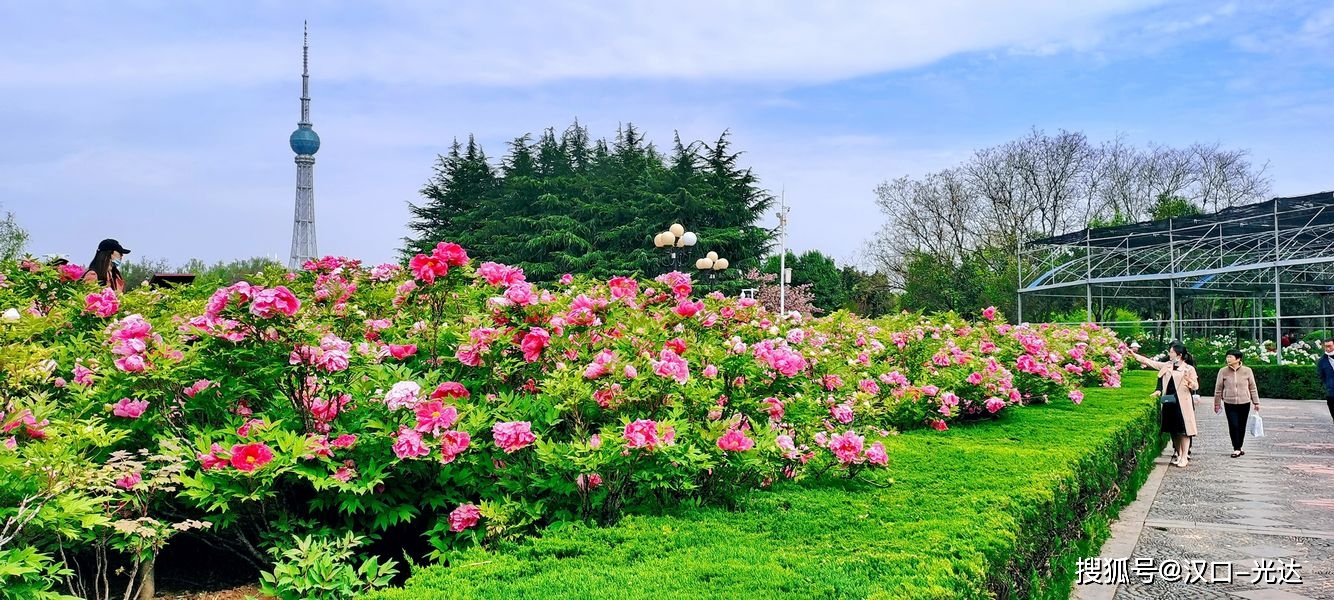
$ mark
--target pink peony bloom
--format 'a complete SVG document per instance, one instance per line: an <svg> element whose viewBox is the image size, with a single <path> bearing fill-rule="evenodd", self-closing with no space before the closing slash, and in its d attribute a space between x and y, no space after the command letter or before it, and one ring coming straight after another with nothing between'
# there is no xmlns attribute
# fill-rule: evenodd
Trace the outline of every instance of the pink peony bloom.
<svg viewBox="0 0 1334 600"><path fill-rule="evenodd" d="M114 361L115 366L123 372L132 373L143 372L146 368L146 363L142 356L137 354L133 354Z"/></svg>
<svg viewBox="0 0 1334 600"><path fill-rule="evenodd" d="M421 390L420 386L416 382L410 381L403 381L395 384L386 394L384 399L387 407L392 410L397 410L402 408L415 406L419 400L418 396Z"/></svg>
<svg viewBox="0 0 1334 600"><path fill-rule="evenodd" d="M525 276L522 270L518 268L492 262L485 262L478 268L477 273L480 276L489 284L495 286L509 286L525 280Z"/></svg>
<svg viewBox="0 0 1334 600"><path fill-rule="evenodd" d="M984 309L982 314L984 318L989 321L994 321L996 317L997 308L993 306Z"/></svg>
<svg viewBox="0 0 1334 600"><path fill-rule="evenodd" d="M689 318L694 316L705 308L703 301L695 301L683 300L674 308L673 312L677 315L684 318Z"/></svg>
<svg viewBox="0 0 1334 600"><path fill-rule="evenodd" d="M76 281L82 278L86 272L85 267L72 263L68 263L59 267L60 277L60 281Z"/></svg>
<svg viewBox="0 0 1334 600"><path fill-rule="evenodd" d="M548 344L550 339L550 334L544 329L537 327L533 327L528 333L524 335L520 344L525 362L534 362L538 360L542 352Z"/></svg>
<svg viewBox="0 0 1334 600"><path fill-rule="evenodd" d="M148 406L147 400L132 400L129 398L123 398L115 404L113 410L114 415L120 417L135 419L139 418L144 412Z"/></svg>
<svg viewBox="0 0 1334 600"><path fill-rule="evenodd" d="M874 379L862 379L859 383L859 389L865 393L874 394L879 394L880 388Z"/></svg>
<svg viewBox="0 0 1334 600"><path fill-rule="evenodd" d="M666 441L659 437L658 422L646 419L640 419L627 424L622 432L626 448L644 448L650 451Z"/></svg>
<svg viewBox="0 0 1334 600"><path fill-rule="evenodd" d="M717 441L718 448L724 451L735 452L741 452L749 450L754 447L754 441L746 436L739 429L731 429Z"/></svg>
<svg viewBox="0 0 1334 600"><path fill-rule="evenodd" d="M442 464L447 464L451 462L460 454L470 446L470 434L464 431L447 431L440 435L441 449L441 460Z"/></svg>
<svg viewBox="0 0 1334 600"><path fill-rule="evenodd" d="M461 384L457 382L445 382L438 386L430 395L430 399L455 398L468 398L470 395L469 391Z"/></svg>
<svg viewBox="0 0 1334 600"><path fill-rule="evenodd" d="M875 442L866 450L865 455L868 462L875 465L884 466L888 464L888 457L885 448L881 442Z"/></svg>
<svg viewBox="0 0 1334 600"><path fill-rule="evenodd" d="M250 472L260 468L272 461L274 456L270 448L261 442L246 444L237 444L232 447L231 454L231 465L242 472Z"/></svg>
<svg viewBox="0 0 1334 600"><path fill-rule="evenodd" d="M761 404L765 406L765 409L771 420L777 422L783 419L785 412L784 403L780 400L774 397L768 397L761 401Z"/></svg>
<svg viewBox="0 0 1334 600"><path fill-rule="evenodd" d="M717 377L718 373L718 368L714 365L711 364L706 366L702 373L704 377L708 378L712 378Z"/></svg>
<svg viewBox="0 0 1334 600"><path fill-rule="evenodd" d="M212 443L210 453L198 453L197 456L200 461L204 470L209 470L225 468L230 465L230 455L218 443Z"/></svg>
<svg viewBox="0 0 1334 600"><path fill-rule="evenodd" d="M404 426L395 436L395 442L391 445L396 456L401 459L414 458L428 455L430 451L422 442L422 438L418 432Z"/></svg>
<svg viewBox="0 0 1334 600"><path fill-rule="evenodd" d="M119 304L116 292L112 289L108 288L102 292L86 295L85 302L84 312L103 318L113 316L119 309Z"/></svg>
<svg viewBox="0 0 1334 600"><path fill-rule="evenodd" d="M849 423L854 420L854 412L852 408L849 404L845 403L830 407L829 411L832 417L840 423L845 424Z"/></svg>
<svg viewBox="0 0 1334 600"><path fill-rule="evenodd" d="M73 383L85 386L91 386L93 383L93 376L94 372L80 364L75 364L73 371Z"/></svg>
<svg viewBox="0 0 1334 600"><path fill-rule="evenodd" d="M419 348L414 344L399 345L393 344L389 344L388 347L390 355L396 359L403 360L416 354Z"/></svg>
<svg viewBox="0 0 1334 600"><path fill-rule="evenodd" d="M249 309L250 313L261 318L270 318L280 315L291 317L300 309L300 302L290 290L282 285L277 287L264 289L255 294L255 298Z"/></svg>
<svg viewBox="0 0 1334 600"><path fill-rule="evenodd" d="M933 420L930 425L935 429L939 431L944 431L948 429L946 422L942 420Z"/></svg>
<svg viewBox="0 0 1334 600"><path fill-rule="evenodd" d="M1069 399L1075 404L1081 404L1084 398L1083 392L1079 390L1072 390L1068 395Z"/></svg>
<svg viewBox="0 0 1334 600"><path fill-rule="evenodd" d="M450 513L448 518L451 531L456 532L461 532L474 526L478 523L481 515L478 507L471 504L466 504L458 507Z"/></svg>
<svg viewBox="0 0 1334 600"><path fill-rule="evenodd" d="M433 283L437 277L443 277L447 275L449 270L449 264L443 259L434 255L418 254L409 261L409 267L415 278L429 284Z"/></svg>
<svg viewBox="0 0 1334 600"><path fill-rule="evenodd" d="M573 281L573 274L565 273L559 280L560 284L565 285L570 285Z"/></svg>
<svg viewBox="0 0 1334 600"><path fill-rule="evenodd" d="M986 401L985 406L987 411L993 414L1004 408L1005 402L999 398L991 397Z"/></svg>
<svg viewBox="0 0 1334 600"><path fill-rule="evenodd" d="M678 384L686 384L689 378L689 370L687 362L677 354L668 349L664 349L660 355L661 360L651 360L655 374L662 377L674 379Z"/></svg>
<svg viewBox="0 0 1334 600"><path fill-rule="evenodd" d="M333 448L350 448L356 443L356 436L352 434L342 434L330 442L330 446Z"/></svg>
<svg viewBox="0 0 1334 600"><path fill-rule="evenodd" d="M415 430L422 433L429 433L434 436L438 436L441 430L449 429L458 419L457 409L453 406L444 406L438 399L416 405L415 412L417 420Z"/></svg>
<svg viewBox="0 0 1334 600"><path fill-rule="evenodd" d="M193 398L200 392L211 386L217 386L214 383L206 379L201 379L183 390L183 393L188 397Z"/></svg>
<svg viewBox="0 0 1334 600"><path fill-rule="evenodd" d="M609 285L611 295L613 299L632 298L638 294L639 286L638 282L630 278L624 277L617 277L610 280Z"/></svg>
<svg viewBox="0 0 1334 600"><path fill-rule="evenodd" d="M447 265L458 267L466 265L470 260L464 248L460 244L449 242L440 242L432 252L432 256L439 260L444 261Z"/></svg>
<svg viewBox="0 0 1334 600"><path fill-rule="evenodd" d="M623 374L626 379L635 379L637 376L637 371L635 367L631 364L626 364L623 370Z"/></svg>
<svg viewBox="0 0 1334 600"><path fill-rule="evenodd" d="M513 453L533 443L537 439L531 432L531 422L497 422L492 429L495 444L507 453Z"/></svg>
<svg viewBox="0 0 1334 600"><path fill-rule="evenodd" d="M593 434L588 441L590 448L597 449L601 447L602 443L601 438L599 434Z"/></svg>
<svg viewBox="0 0 1334 600"><path fill-rule="evenodd" d="M602 484L603 480L600 474L594 473L586 475L582 474L577 476L575 482L581 491L585 491L599 487Z"/></svg>
<svg viewBox="0 0 1334 600"><path fill-rule="evenodd" d="M833 452L840 462L845 464L849 464L857 461L863 449L864 441L864 437L858 435L854 432L850 430L843 434L835 434L829 440L829 450Z"/></svg>
<svg viewBox="0 0 1334 600"><path fill-rule="evenodd" d="M141 474L138 472L133 472L121 478L117 479L114 483L116 486L126 490L131 490L136 485L141 482Z"/></svg>

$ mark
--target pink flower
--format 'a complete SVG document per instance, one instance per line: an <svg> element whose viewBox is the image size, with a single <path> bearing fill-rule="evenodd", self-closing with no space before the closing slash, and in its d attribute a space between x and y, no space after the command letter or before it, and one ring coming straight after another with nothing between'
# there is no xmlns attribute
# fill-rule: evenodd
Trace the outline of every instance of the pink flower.
<svg viewBox="0 0 1334 600"><path fill-rule="evenodd" d="M858 435L854 432L850 430L843 434L835 434L829 440L829 450L833 452L840 462L845 464L849 464L857 461L863 449L864 437Z"/></svg>
<svg viewBox="0 0 1334 600"><path fill-rule="evenodd" d="M493 262L485 262L478 268L477 273L480 276L489 284L495 286L509 286L525 280L525 276L522 270L518 268Z"/></svg>
<svg viewBox="0 0 1334 600"><path fill-rule="evenodd" d="M481 515L478 507L471 504L466 504L458 507L450 513L448 518L451 531L456 532L461 532L474 526L478 523Z"/></svg>
<svg viewBox="0 0 1334 600"><path fill-rule="evenodd" d="M458 267L466 265L470 260L464 248L456 243L448 242L440 242L433 251L432 256L439 260L444 261L447 265Z"/></svg>
<svg viewBox="0 0 1334 600"><path fill-rule="evenodd" d="M784 403L780 400L774 397L768 397L761 401L762 405L766 406L766 411L773 422L781 421L785 414Z"/></svg>
<svg viewBox="0 0 1334 600"><path fill-rule="evenodd" d="M433 255L418 254L409 261L409 267L415 278L429 284L433 283L437 277L443 277L448 274L449 266L447 262L441 258Z"/></svg>
<svg viewBox="0 0 1334 600"><path fill-rule="evenodd" d="M705 304L701 301L696 301L692 302L688 300L683 300L674 308L673 312L677 315L684 318L689 318L694 316L699 312L705 309Z"/></svg>
<svg viewBox="0 0 1334 600"><path fill-rule="evenodd" d="M141 474L138 472L133 472L121 478L117 479L114 483L116 486L127 490L131 489L141 481Z"/></svg>
<svg viewBox="0 0 1334 600"><path fill-rule="evenodd" d="M59 267L60 277L60 281L76 281L82 278L86 271L85 267L72 263L68 263Z"/></svg>
<svg viewBox="0 0 1334 600"><path fill-rule="evenodd" d="M593 434L588 441L590 448L597 449L601 447L602 443L601 438L599 434Z"/></svg>
<svg viewBox="0 0 1334 600"><path fill-rule="evenodd" d="M250 313L261 318L270 318L280 315L291 317L300 309L300 302L290 290L283 286L261 289L255 296L254 300L249 309Z"/></svg>
<svg viewBox="0 0 1334 600"><path fill-rule="evenodd" d="M706 366L702 373L704 377L708 378L712 378L717 377L718 373L718 368L714 365L711 364Z"/></svg>
<svg viewBox="0 0 1334 600"><path fill-rule="evenodd" d="M651 451L658 445L665 442L659 437L658 422L646 419L640 419L627 424L622 432L626 448L644 448Z"/></svg>
<svg viewBox="0 0 1334 600"><path fill-rule="evenodd" d="M677 354L668 349L663 349L660 355L661 360L651 360L655 374L662 377L674 379L678 384L685 384L689 378L689 371L687 362Z"/></svg>
<svg viewBox="0 0 1334 600"><path fill-rule="evenodd" d="M1003 408L1006 404L1000 398L992 397L986 401L985 406L987 411L994 414Z"/></svg>
<svg viewBox="0 0 1334 600"><path fill-rule="evenodd" d="M559 280L560 284L565 285L570 285L573 281L573 274L565 273Z"/></svg>
<svg viewBox="0 0 1334 600"><path fill-rule="evenodd" d="M935 429L939 431L944 431L948 429L946 422L942 420L933 420L930 425Z"/></svg>
<svg viewBox="0 0 1334 600"><path fill-rule="evenodd" d="M436 388L430 395L430 399L455 398L468 398L470 395L469 391L461 384L457 382L445 382Z"/></svg>
<svg viewBox="0 0 1334 600"><path fill-rule="evenodd" d="M739 429L731 429L717 441L717 447L724 451L735 452L741 452L749 450L754 447L754 440L747 438Z"/></svg>
<svg viewBox="0 0 1334 600"><path fill-rule="evenodd" d="M396 359L403 360L416 354L419 348L414 344L399 345L393 344L389 344L388 347L390 355Z"/></svg>
<svg viewBox="0 0 1334 600"><path fill-rule="evenodd" d="M392 449L397 457L401 459L405 459L425 456L430 454L430 450L422 443L422 439L419 433L412 429L403 426L395 436L395 441L392 445Z"/></svg>
<svg viewBox="0 0 1334 600"><path fill-rule="evenodd" d="M440 431L451 427L458 419L457 409L453 406L444 406L438 399L416 405L415 412L417 420L415 430L422 433L429 433L434 436L438 436Z"/></svg>
<svg viewBox="0 0 1334 600"><path fill-rule="evenodd" d="M838 375L830 374L822 377L821 382L827 391L833 391L839 388L843 385L843 382Z"/></svg>
<svg viewBox="0 0 1334 600"><path fill-rule="evenodd" d="M885 448L881 442L875 442L866 450L865 455L868 462L875 465L884 466L888 464L888 457Z"/></svg>
<svg viewBox="0 0 1334 600"><path fill-rule="evenodd" d="M356 436L352 434L342 434L330 442L330 446L333 448L350 448L356 443Z"/></svg>
<svg viewBox="0 0 1334 600"><path fill-rule="evenodd" d="M575 481L580 490L585 491L599 487L602 484L603 480L600 474L594 473L586 475L582 474L577 476Z"/></svg>
<svg viewBox="0 0 1334 600"><path fill-rule="evenodd" d="M849 404L845 403L830 407L829 411L832 417L839 422L845 424L849 423L854 420L854 412L852 408Z"/></svg>
<svg viewBox="0 0 1334 600"><path fill-rule="evenodd" d="M93 383L93 376L94 372L80 364L76 364L73 369L73 382L83 386L91 386Z"/></svg>
<svg viewBox="0 0 1334 600"><path fill-rule="evenodd" d="M523 337L520 345L526 362L534 362L538 360L544 348L548 345L550 338L550 334L545 330L538 327L534 327Z"/></svg>
<svg viewBox="0 0 1334 600"><path fill-rule="evenodd" d="M859 383L859 389L866 393L873 394L879 394L880 390L878 384L872 379L862 379Z"/></svg>
<svg viewBox="0 0 1334 600"><path fill-rule="evenodd" d="M139 418L144 412L148 406L147 400L132 400L129 398L123 398L115 404L113 410L114 415L120 417L135 419Z"/></svg>
<svg viewBox="0 0 1334 600"><path fill-rule="evenodd" d="M985 319L989 321L994 321L996 317L997 308L993 306L984 309L982 314Z"/></svg>
<svg viewBox="0 0 1334 600"><path fill-rule="evenodd" d="M134 354L114 361L115 366L122 371L128 373L143 372L146 368L146 364L142 356Z"/></svg>
<svg viewBox="0 0 1334 600"><path fill-rule="evenodd" d="M257 426L263 426L264 424L263 420L259 419L252 419L254 418L248 420L241 426L237 429L237 434L242 437L247 437L253 428Z"/></svg>
<svg viewBox="0 0 1334 600"><path fill-rule="evenodd" d="M420 386L414 381L403 381L395 384L385 396L385 402L387 407L392 410L396 410L407 407L415 406L419 399L418 396L421 390Z"/></svg>
<svg viewBox="0 0 1334 600"><path fill-rule="evenodd" d="M250 472L262 467L272 461L274 456L270 448L261 442L246 444L237 444L232 447L231 465L242 472Z"/></svg>
<svg viewBox="0 0 1334 600"><path fill-rule="evenodd" d="M464 431L447 431L440 435L441 447L441 460L442 464L447 464L451 462L460 454L470 446L470 434Z"/></svg>
<svg viewBox="0 0 1334 600"><path fill-rule="evenodd" d="M637 376L637 371L635 367L631 364L626 364L623 370L623 374L626 379L635 379Z"/></svg>
<svg viewBox="0 0 1334 600"><path fill-rule="evenodd" d="M610 280L609 286L613 299L618 299L637 296L639 288L638 282L630 278L624 277L617 277Z"/></svg>
<svg viewBox="0 0 1334 600"><path fill-rule="evenodd" d="M1069 399L1075 404L1081 404L1084 398L1083 392L1079 390L1072 390L1068 395Z"/></svg>
<svg viewBox="0 0 1334 600"><path fill-rule="evenodd" d="M495 444L507 453L513 453L533 443L537 439L531 432L531 422L499 422L493 425L492 431Z"/></svg>
<svg viewBox="0 0 1334 600"><path fill-rule="evenodd" d="M188 397L193 398L200 392L215 384L209 380L205 379L201 379L183 390L183 393Z"/></svg>
<svg viewBox="0 0 1334 600"><path fill-rule="evenodd" d="M113 315L119 310L119 303L115 291L109 288L102 292L87 295L85 299L85 305L84 312L92 314L98 317L105 318Z"/></svg>
<svg viewBox="0 0 1334 600"><path fill-rule="evenodd" d="M230 455L218 443L212 443L210 453L198 453L197 456L201 462L203 470L211 470L224 468L230 464Z"/></svg>

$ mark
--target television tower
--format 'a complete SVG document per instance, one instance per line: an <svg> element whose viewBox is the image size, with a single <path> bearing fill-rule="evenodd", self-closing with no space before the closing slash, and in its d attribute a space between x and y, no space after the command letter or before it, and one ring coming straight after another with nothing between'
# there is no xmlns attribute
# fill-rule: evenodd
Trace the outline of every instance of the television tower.
<svg viewBox="0 0 1334 600"><path fill-rule="evenodd" d="M297 270L307 261L318 258L316 236L313 185L314 156L320 147L320 140L310 121L310 109L308 61L308 25L305 25L303 40L303 62L301 108L301 115L298 127L290 136L289 143L296 155L297 179L293 233L289 269Z"/></svg>

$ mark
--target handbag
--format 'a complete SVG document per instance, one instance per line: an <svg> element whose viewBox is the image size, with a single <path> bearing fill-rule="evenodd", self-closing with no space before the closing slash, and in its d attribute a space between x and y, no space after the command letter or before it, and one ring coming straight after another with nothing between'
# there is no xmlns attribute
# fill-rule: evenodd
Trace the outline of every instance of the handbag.
<svg viewBox="0 0 1334 600"><path fill-rule="evenodd" d="M1254 414L1250 423L1250 431L1253 437L1265 437L1262 418L1258 414Z"/></svg>
<svg viewBox="0 0 1334 600"><path fill-rule="evenodd" d="M1177 403L1178 400L1176 395L1162 395L1159 399L1160 404L1172 404Z"/></svg>

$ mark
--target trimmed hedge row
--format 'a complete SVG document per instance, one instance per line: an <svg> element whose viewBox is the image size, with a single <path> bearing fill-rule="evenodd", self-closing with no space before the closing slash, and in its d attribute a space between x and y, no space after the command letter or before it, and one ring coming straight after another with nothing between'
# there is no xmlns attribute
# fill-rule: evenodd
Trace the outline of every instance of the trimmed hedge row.
<svg viewBox="0 0 1334 600"><path fill-rule="evenodd" d="M1308 399L1321 400L1325 399L1325 392L1316 372L1316 366L1312 365L1248 365L1254 373L1260 397L1269 398L1294 399L1306 400ZM1212 395L1218 374L1223 367L1219 365L1198 365L1197 370L1200 379L1202 395Z"/></svg>
<svg viewBox="0 0 1334 600"><path fill-rule="evenodd" d="M870 597L897 598L1069 598L1077 559L1095 555L1108 534L1108 522L1142 485L1162 447L1154 404L1147 395L1153 384L1152 373L1128 373L1125 388L1089 390L1081 407L1065 401L1005 412L999 420L956 427L946 432L912 431L890 439L892 486L882 488L846 481L790 486L754 495L739 512L715 508L682 508L668 515L631 515L613 527L568 527L525 542L502 544L493 550L475 548L450 554L448 564L419 568L404 588L370 594L379 600L417 600L421 598L533 598L576 597L747 598Z"/></svg>

